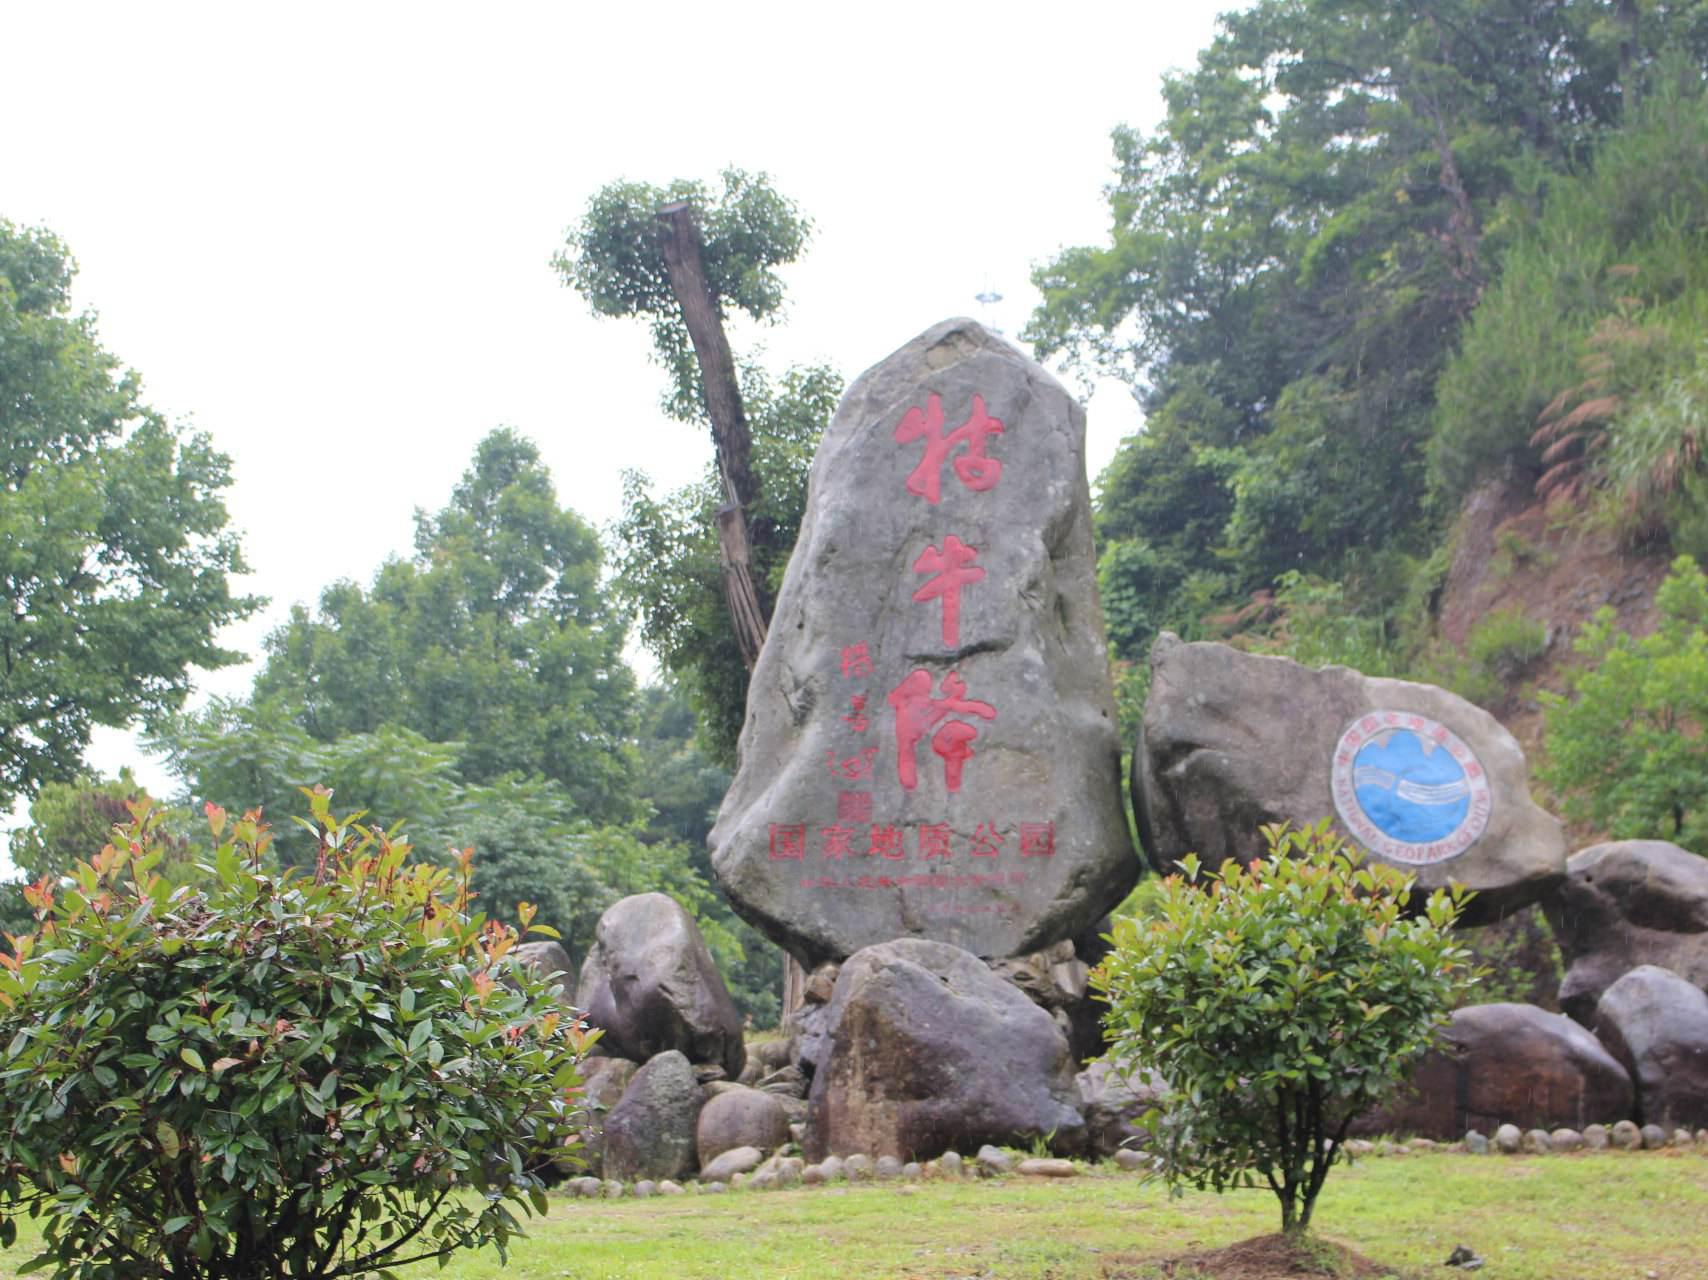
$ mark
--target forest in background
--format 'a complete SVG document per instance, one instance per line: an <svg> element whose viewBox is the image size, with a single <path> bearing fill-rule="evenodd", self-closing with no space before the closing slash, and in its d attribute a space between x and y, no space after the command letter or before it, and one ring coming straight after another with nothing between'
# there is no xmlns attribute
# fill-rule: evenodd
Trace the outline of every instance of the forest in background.
<svg viewBox="0 0 1708 1280"><path fill-rule="evenodd" d="M1036 270L1043 301L1024 334L1044 361L1124 378L1147 415L1096 483L1099 577L1128 737L1143 706L1147 648L1161 630L1445 684L1494 703L1556 638L1543 617L1496 609L1455 639L1437 625L1461 511L1491 484L1546 509L1549 526L1599 529L1634 556L1708 556L1708 352L1708 4L1628 0L1264 0L1229 16L1195 66L1167 80L1165 121L1152 133L1116 129L1108 243L1066 250ZM579 961L603 907L630 891L669 891L698 915L734 994L761 1026L776 1016L778 955L730 913L710 884L704 838L732 765L746 676L728 626L714 524L719 478L661 495L637 472L606 543L558 499L533 445L507 429L489 434L447 500L418 514L414 544L363 583L335 582L272 635L250 696L183 714L189 667L219 665L213 630L254 606L224 590L242 560L224 532L225 460L142 405L131 377L68 309L69 251L49 234L0 224L0 395L9 472L0 500L14 610L0 643L21 658L2 688L7 739L41 749L0 760L0 785L35 799L12 856L35 879L95 850L140 789L80 772L89 724L142 722L184 786L168 826L180 835L174 875L196 876L191 807L265 808L286 863L304 859L314 839L285 820L307 809L296 788L321 783L434 858L472 844L482 902L496 915L533 900ZM1585 830L1670 838L1707 853L1708 771L1694 731L1708 711L1708 600L1692 562L1680 561L1663 591L1654 636L1585 628L1575 671L1551 704L1540 777ZM695 206L719 308L770 320L784 298L778 270L805 250L810 222L762 176L730 170L716 183L614 184L593 200L557 260L561 276L601 314L642 320L664 370L667 411L704 426L708 409L653 239L657 205L678 198ZM833 369L768 370L737 357L753 445L756 589L768 610L799 526L810 455L842 388ZM639 689L621 655L631 616L665 677ZM158 537L163 511L178 514L179 541ZM182 622L166 634L146 622L167 609ZM60 529L43 512L86 512Z"/></svg>

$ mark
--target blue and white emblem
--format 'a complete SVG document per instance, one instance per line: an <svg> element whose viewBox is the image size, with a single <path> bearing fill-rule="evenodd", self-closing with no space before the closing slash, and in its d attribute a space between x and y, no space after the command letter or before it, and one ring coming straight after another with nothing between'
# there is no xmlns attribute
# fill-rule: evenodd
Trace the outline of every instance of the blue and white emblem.
<svg viewBox="0 0 1708 1280"><path fill-rule="evenodd" d="M1358 842L1387 861L1413 865L1435 864L1462 854L1485 832L1492 808L1490 785L1478 758L1459 737L1432 719L1406 712L1376 711L1361 717L1344 731L1334 751L1331 784L1335 806L1343 824Z"/></svg>

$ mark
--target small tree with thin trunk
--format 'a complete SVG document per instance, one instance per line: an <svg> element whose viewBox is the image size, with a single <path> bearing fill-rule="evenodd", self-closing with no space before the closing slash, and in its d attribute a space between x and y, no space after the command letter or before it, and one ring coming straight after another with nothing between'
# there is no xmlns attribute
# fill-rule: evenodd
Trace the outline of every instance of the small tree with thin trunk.
<svg viewBox="0 0 1708 1280"><path fill-rule="evenodd" d="M1148 1118L1157 1171L1174 1188L1270 1187L1280 1202L1284 1233L1303 1233L1353 1118L1380 1101L1405 1079L1474 975L1451 929L1466 894L1437 890L1411 915L1413 880L1390 867L1360 864L1325 822L1300 830L1267 826L1268 856L1244 867L1232 861L1208 875L1194 854L1163 884L1154 918L1117 920L1112 951L1092 977L1108 1003L1113 1062L1158 1073L1171 1085L1165 1103Z"/></svg>

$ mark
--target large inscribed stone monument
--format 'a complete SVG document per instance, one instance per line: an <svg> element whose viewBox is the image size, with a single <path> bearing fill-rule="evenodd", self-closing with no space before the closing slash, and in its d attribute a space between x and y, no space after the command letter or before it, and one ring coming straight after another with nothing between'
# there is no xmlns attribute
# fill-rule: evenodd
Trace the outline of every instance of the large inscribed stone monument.
<svg viewBox="0 0 1708 1280"><path fill-rule="evenodd" d="M1119 755L1091 535L1082 411L1046 371L998 336L963 318L936 325L854 382L817 450L803 525L750 687L738 772L711 836L714 872L739 913L806 962L843 958L870 944L913 936L945 941L987 958L1033 951L1080 932L1121 899L1139 872L1120 802Z"/></svg>

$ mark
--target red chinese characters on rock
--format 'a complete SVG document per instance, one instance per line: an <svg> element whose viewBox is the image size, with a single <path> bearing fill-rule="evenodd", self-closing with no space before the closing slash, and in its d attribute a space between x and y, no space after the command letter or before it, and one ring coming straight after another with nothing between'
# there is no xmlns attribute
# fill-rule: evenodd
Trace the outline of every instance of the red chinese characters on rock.
<svg viewBox="0 0 1708 1280"><path fill-rule="evenodd" d="M955 670L942 678L942 697L933 697L931 673L923 669L915 669L888 696L887 700L894 712L898 779L904 790L915 790L918 785L917 746L927 732L944 721L931 738L932 749L944 760L946 790L952 793L960 790L964 765L973 755L971 744L979 731L965 720L947 720L952 715L969 715L990 721L996 718L996 709L987 703L966 698L967 686Z"/></svg>
<svg viewBox="0 0 1708 1280"><path fill-rule="evenodd" d="M962 445L966 449L951 461L955 474L969 491L980 492L991 490L1001 478L1002 462L987 455L987 437L1004 432L1002 422L988 415L983 397L974 393L969 418L946 436L942 432L944 418L941 397L931 392L925 409L910 408L895 429L894 438L901 445L924 440L924 457L907 478L906 490L934 505L941 501L941 468Z"/></svg>
<svg viewBox="0 0 1708 1280"><path fill-rule="evenodd" d="M843 647L840 657L841 671L844 678L857 678L870 676L874 670L868 646L864 641Z"/></svg>
<svg viewBox="0 0 1708 1280"><path fill-rule="evenodd" d="M947 648L959 647L961 594L962 587L981 581L986 575L985 568L972 564L979 553L954 534L946 536L941 552L935 545L928 546L912 566L915 573L929 573L935 575L913 593L913 601L922 603L941 598L942 603L941 638Z"/></svg>
<svg viewBox="0 0 1708 1280"><path fill-rule="evenodd" d="M803 860L806 846L806 824L778 824L774 823L769 826L769 851L771 860Z"/></svg>
<svg viewBox="0 0 1708 1280"><path fill-rule="evenodd" d="M879 750L878 746L869 746L850 757L839 757L835 749L826 749L826 766L832 776L841 780L852 782L860 782L872 774L874 761Z"/></svg>

